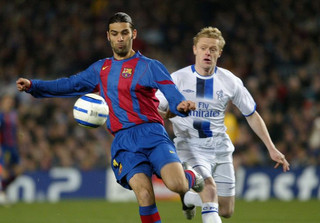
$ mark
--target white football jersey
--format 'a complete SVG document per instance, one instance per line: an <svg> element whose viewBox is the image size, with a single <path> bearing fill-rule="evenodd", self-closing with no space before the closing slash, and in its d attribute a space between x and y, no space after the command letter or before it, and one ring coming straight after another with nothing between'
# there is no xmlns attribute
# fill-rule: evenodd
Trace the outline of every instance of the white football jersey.
<svg viewBox="0 0 320 223"><path fill-rule="evenodd" d="M197 73L194 64L181 69L175 72L171 75L180 92L184 95L187 100L195 101L196 105L196 110L189 113L189 116L183 118L178 116L170 119L172 123L175 136L183 138L204 138L211 137L220 133L225 133L226 129L224 122L226 108L229 101L230 101L241 111L244 116L249 116L255 112L256 104L253 98L243 84L242 80L227 70L216 66L214 73L209 76L203 76ZM165 111L168 109L168 103L160 91L158 91L157 96L160 102L159 107L160 110Z"/></svg>

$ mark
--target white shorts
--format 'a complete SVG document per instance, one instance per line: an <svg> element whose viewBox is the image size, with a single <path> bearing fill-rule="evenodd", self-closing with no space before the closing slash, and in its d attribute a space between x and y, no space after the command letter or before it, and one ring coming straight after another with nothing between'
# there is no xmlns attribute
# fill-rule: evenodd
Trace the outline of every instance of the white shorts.
<svg viewBox="0 0 320 223"><path fill-rule="evenodd" d="M232 144L232 148L227 149L227 151L223 153L221 151L216 153L213 144L211 148L208 145L209 139L197 139L187 140L183 138L175 138L174 140L178 155L182 162L186 162L190 164L194 169L202 175L204 179L211 177L213 178L217 186L217 190L218 196L235 196L235 176L234 167L232 161L232 155L234 148Z"/></svg>

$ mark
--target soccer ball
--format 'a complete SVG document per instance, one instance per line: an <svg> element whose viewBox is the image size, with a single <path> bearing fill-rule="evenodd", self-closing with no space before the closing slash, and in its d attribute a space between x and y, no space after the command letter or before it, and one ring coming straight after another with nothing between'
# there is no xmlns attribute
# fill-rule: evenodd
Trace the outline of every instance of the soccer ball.
<svg viewBox="0 0 320 223"><path fill-rule="evenodd" d="M81 126L89 128L96 128L104 124L106 121L108 117L109 112L109 108L104 99L104 98L96 94L90 93L82 96L75 102L73 110L73 115L75 119L78 123Z"/></svg>

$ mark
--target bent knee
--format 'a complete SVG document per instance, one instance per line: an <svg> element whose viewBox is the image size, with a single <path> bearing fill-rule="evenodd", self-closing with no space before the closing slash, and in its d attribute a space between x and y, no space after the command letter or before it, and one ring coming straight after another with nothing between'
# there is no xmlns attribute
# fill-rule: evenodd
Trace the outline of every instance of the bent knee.
<svg viewBox="0 0 320 223"><path fill-rule="evenodd" d="M173 181L168 183L166 183L167 188L172 191L177 193L182 194L188 191L189 188L188 187L186 182L182 181L182 182L177 181Z"/></svg>
<svg viewBox="0 0 320 223"><path fill-rule="evenodd" d="M219 215L225 218L231 218L234 212L234 210L232 209L219 209Z"/></svg>

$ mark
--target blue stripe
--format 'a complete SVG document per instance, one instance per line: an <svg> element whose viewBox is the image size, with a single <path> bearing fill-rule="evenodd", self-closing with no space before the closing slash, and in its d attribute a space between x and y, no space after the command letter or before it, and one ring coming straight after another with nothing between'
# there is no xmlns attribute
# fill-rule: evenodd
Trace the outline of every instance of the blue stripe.
<svg viewBox="0 0 320 223"><path fill-rule="evenodd" d="M256 105L255 103L254 109L250 114L246 115L243 116L248 117L252 115L256 110Z"/></svg>
<svg viewBox="0 0 320 223"><path fill-rule="evenodd" d="M141 109L140 101L132 99L133 107L133 111L137 113L140 119L146 122L148 122L149 121L146 115L142 114ZM133 77L132 81L131 86L135 86L135 90L138 85L141 78L141 76L139 75L133 75ZM140 62L140 59L136 65L134 74L135 73L138 73L142 70L140 69L145 69L144 64ZM132 96L133 98L137 98L136 93L135 91L132 91Z"/></svg>
<svg viewBox="0 0 320 223"><path fill-rule="evenodd" d="M214 79L213 78L207 79L201 79L197 77L196 94L197 98L200 98L213 99L213 83Z"/></svg>
<svg viewBox="0 0 320 223"><path fill-rule="evenodd" d="M193 126L194 128L198 130L199 138L203 138L212 137L212 131L210 129L210 122L208 121L194 121Z"/></svg>
<svg viewBox="0 0 320 223"><path fill-rule="evenodd" d="M87 113L88 113L88 110L75 106L74 105L74 109L80 112ZM98 114L99 117L107 118L109 116L104 114L99 113Z"/></svg>
<svg viewBox="0 0 320 223"><path fill-rule="evenodd" d="M225 182L215 181L215 183L219 183L223 184L221 183L226 184L235 184L235 182L231 183L229 182Z"/></svg>
<svg viewBox="0 0 320 223"><path fill-rule="evenodd" d="M195 65L192 65L191 67L193 74L196 70L195 69Z"/></svg>
<svg viewBox="0 0 320 223"><path fill-rule="evenodd" d="M97 104L103 104L104 102L98 99L97 99L90 97L86 96L82 96L81 99L84 99L82 100Z"/></svg>
<svg viewBox="0 0 320 223"><path fill-rule="evenodd" d="M205 81L204 90L204 98L211 99L213 99L213 80L215 79L211 78L210 79L206 79Z"/></svg>
<svg viewBox="0 0 320 223"><path fill-rule="evenodd" d="M74 106L74 109L80 112L87 113L88 113L88 110L82 108L76 107L78 106Z"/></svg>
<svg viewBox="0 0 320 223"><path fill-rule="evenodd" d="M218 211L203 211L202 214L213 213L218 213Z"/></svg>
<svg viewBox="0 0 320 223"><path fill-rule="evenodd" d="M75 119L79 124L85 127L87 127L96 128L100 126L101 125L97 125L86 122L78 119Z"/></svg>
<svg viewBox="0 0 320 223"><path fill-rule="evenodd" d="M157 207L155 204L153 204L149 206L145 206L143 207L139 206L139 214L144 216L148 215L152 215L158 212Z"/></svg>
<svg viewBox="0 0 320 223"><path fill-rule="evenodd" d="M205 80L201 79L197 77L196 90L196 97L199 98L204 98L205 90Z"/></svg>

